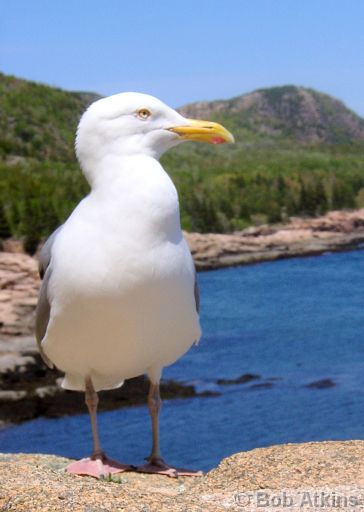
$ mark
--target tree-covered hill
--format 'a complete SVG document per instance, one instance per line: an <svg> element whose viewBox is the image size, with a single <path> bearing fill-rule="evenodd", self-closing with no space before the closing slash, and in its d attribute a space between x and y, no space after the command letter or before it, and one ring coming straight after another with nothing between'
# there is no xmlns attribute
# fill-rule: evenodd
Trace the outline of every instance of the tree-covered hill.
<svg viewBox="0 0 364 512"><path fill-rule="evenodd" d="M0 73L0 156L4 158L12 155L35 158L41 160L52 160L66 162L74 160L73 144L75 131L81 114L89 104L100 96L92 93L72 92L67 92L60 89L20 79Z"/></svg>
<svg viewBox="0 0 364 512"><path fill-rule="evenodd" d="M211 119L222 122L236 137L236 145L214 147L196 143L184 144L163 156L163 164L174 180L180 195L182 223L184 228L197 231L231 231L262 222L276 222L292 215L317 215L332 209L351 208L364 205L364 120L348 109L339 101L319 92L295 86L284 86L260 90L228 100L198 103L182 107L179 111L190 117ZM67 217L77 203L88 192L88 186L80 171L74 155L74 136L79 117L86 107L99 96L95 94L70 92L0 74L0 238L11 236L25 236L28 250L32 251L41 237L48 234Z"/></svg>
<svg viewBox="0 0 364 512"><path fill-rule="evenodd" d="M188 117L197 117L215 119L230 124L238 135L241 142L249 142L253 141L262 143L270 141L276 143L287 141L301 145L326 144L353 144L364 145L364 120L350 110L340 101L320 92L307 88L292 86L283 86L263 89L228 100L195 103L181 108L181 112Z"/></svg>
<svg viewBox="0 0 364 512"><path fill-rule="evenodd" d="M283 86L259 90L228 100L195 103L178 109L188 117L217 120L225 124L234 132L238 147L245 147L254 145L266 147L292 143L304 146L322 144L344 144L364 146L364 120L350 110L341 102L323 93L301 87ZM76 127L81 114L89 104L100 96L94 93L72 92L20 79L0 73L0 156L5 157L11 155L66 162L74 160L73 144Z"/></svg>

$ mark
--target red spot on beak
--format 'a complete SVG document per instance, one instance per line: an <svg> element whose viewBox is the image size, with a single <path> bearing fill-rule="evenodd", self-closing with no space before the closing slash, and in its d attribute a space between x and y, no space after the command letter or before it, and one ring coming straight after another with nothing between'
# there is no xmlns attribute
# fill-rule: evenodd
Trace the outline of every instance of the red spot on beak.
<svg viewBox="0 0 364 512"><path fill-rule="evenodd" d="M224 138L220 137L213 137L211 140L212 143L215 144L220 144L225 142Z"/></svg>

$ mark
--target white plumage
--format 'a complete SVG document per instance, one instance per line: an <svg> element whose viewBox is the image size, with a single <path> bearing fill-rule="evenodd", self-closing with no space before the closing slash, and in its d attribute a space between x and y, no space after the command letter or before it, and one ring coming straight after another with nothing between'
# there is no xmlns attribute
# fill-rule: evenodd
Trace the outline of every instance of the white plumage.
<svg viewBox="0 0 364 512"><path fill-rule="evenodd" d="M158 435L159 383L163 367L176 361L201 336L196 293L196 273L190 252L181 230L178 197L175 187L158 160L165 151L185 140L197 140L217 143L234 141L231 135L219 124L186 119L152 96L134 93L123 93L96 101L82 116L76 137L76 152L83 171L91 187L91 192L77 207L64 225L51 236L41 255L41 270L45 274L38 304L36 333L41 352L46 360L65 372L63 387L74 390L85 390L94 433L94 452L90 459L73 464L69 471L98 476L106 470L112 472L125 469L106 458L99 446L96 423L97 390L119 387L125 379L147 373L151 382L149 401L153 430L153 448L148 471L158 471L174 476L177 470L169 468L160 457Z"/></svg>
<svg viewBox="0 0 364 512"><path fill-rule="evenodd" d="M190 252L180 229L178 199L174 185L158 162L149 156L127 159L112 181L101 191L95 190L79 205L65 224L53 245L52 272L48 287L48 296L53 308L45 338L42 342L44 352L55 365L66 373L64 388L80 390L85 389L85 377L90 375L96 390L117 387L125 379L146 373L157 380L163 367L172 363L186 351L200 336L199 321L194 299L194 267Z"/></svg>

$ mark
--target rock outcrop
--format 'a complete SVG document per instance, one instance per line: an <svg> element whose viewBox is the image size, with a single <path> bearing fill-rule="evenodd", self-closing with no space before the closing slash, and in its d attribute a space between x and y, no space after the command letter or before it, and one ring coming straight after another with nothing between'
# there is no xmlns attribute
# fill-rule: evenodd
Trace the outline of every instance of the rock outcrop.
<svg viewBox="0 0 364 512"><path fill-rule="evenodd" d="M53 418L86 412L83 393L71 392L65 390L60 386L63 376L62 372L55 370L50 370L41 359L33 337L15 337L14 338L0 341L0 424L18 423L41 416ZM148 392L149 384L146 378L142 376L127 380L121 388L100 393L99 411L112 410L127 406L146 403ZM187 398L195 396L208 396L215 393L207 391L197 392L194 386L177 382L172 380L161 380L161 392L164 399L179 398Z"/></svg>
<svg viewBox="0 0 364 512"><path fill-rule="evenodd" d="M288 224L266 225L248 228L242 231L231 234L211 234L189 233L185 234L198 270L207 270L231 266L241 265L292 257L320 254L329 251L343 250L354 247L364 242L364 208L351 212L335 211L318 218L312 219L292 218Z"/></svg>
<svg viewBox="0 0 364 512"><path fill-rule="evenodd" d="M5 252L0 252L0 333L2 336L14 336L28 334L32 334L34 327L34 312L37 300L39 286L38 267L35 259L25 254Z"/></svg>
<svg viewBox="0 0 364 512"><path fill-rule="evenodd" d="M346 441L279 445L235 454L223 460L218 467L202 477L171 479L167 477L129 472L116 476L111 480L99 480L67 474L63 470L69 461L63 458L47 455L0 454L0 510L22 512L37 511L108 512L120 511L135 512L198 512L253 511L260 510L281 512L285 511L320 510L330 511L345 510L361 511L364 506L364 441Z"/></svg>

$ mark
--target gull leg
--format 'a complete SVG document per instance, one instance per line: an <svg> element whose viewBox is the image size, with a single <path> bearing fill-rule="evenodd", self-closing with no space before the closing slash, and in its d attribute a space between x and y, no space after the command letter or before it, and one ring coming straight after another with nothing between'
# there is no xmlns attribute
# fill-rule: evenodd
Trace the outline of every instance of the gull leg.
<svg viewBox="0 0 364 512"><path fill-rule="evenodd" d="M161 408L162 402L160 396L160 392L159 383L157 384L150 383L150 387L148 395L148 407L151 418L152 428L152 448L151 455L147 459L150 463L156 462L161 459L160 446L159 423L159 413Z"/></svg>
<svg viewBox="0 0 364 512"><path fill-rule="evenodd" d="M97 409L99 401L98 395L94 389L91 379L87 378L85 383L86 385L85 398L85 402L87 406L89 413L92 431L93 441L93 451L91 457L93 459L97 459L102 453L100 446L98 431L97 418Z"/></svg>
<svg viewBox="0 0 364 512"><path fill-rule="evenodd" d="M133 469L133 467L128 465L122 464L112 459L108 458L101 448L99 439L97 421L97 416L98 396L93 386L91 378L87 377L85 381L85 401L88 408L91 424L93 439L93 451L90 457L79 460L71 463L66 469L67 472L75 474L92 476L98 478L106 477L110 474L117 473Z"/></svg>
<svg viewBox="0 0 364 512"><path fill-rule="evenodd" d="M142 466L138 467L138 471L148 473L152 473L169 476L169 477L188 476L201 476L204 474L200 471L195 471L182 468L178 468L168 465L161 456L160 448L159 423L159 414L162 403L160 396L160 389L159 382L155 383L151 382L148 397L148 406L151 417L152 429L152 448L151 455L145 459L149 462Z"/></svg>

